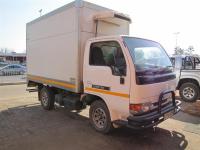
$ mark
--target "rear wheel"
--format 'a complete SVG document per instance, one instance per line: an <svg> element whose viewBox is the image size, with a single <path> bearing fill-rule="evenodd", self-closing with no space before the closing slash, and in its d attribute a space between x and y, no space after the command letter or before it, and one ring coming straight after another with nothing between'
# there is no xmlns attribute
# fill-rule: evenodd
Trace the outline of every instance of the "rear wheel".
<svg viewBox="0 0 200 150"><path fill-rule="evenodd" d="M192 83L188 83L190 82L182 84L179 90L179 93L181 97L184 101L191 102L192 102L196 101L199 97L199 88L196 84Z"/></svg>
<svg viewBox="0 0 200 150"><path fill-rule="evenodd" d="M43 87L39 92L39 99L41 102L42 107L46 110L50 110L54 108L55 96L51 88L47 87Z"/></svg>
<svg viewBox="0 0 200 150"><path fill-rule="evenodd" d="M106 105L103 101L99 100L95 101L91 104L89 114L90 118L90 122L95 129L96 130L99 132L104 133L109 133L113 128L113 126L111 120L109 111Z"/></svg>

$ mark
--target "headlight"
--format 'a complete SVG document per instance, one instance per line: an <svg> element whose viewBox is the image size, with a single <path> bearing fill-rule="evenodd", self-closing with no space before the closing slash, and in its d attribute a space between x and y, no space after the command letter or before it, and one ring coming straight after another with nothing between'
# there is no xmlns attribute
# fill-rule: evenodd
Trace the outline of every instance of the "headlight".
<svg viewBox="0 0 200 150"><path fill-rule="evenodd" d="M148 102L147 103L135 104L131 104L129 105L129 109L132 114L138 114L150 111L152 109L153 105L152 103Z"/></svg>

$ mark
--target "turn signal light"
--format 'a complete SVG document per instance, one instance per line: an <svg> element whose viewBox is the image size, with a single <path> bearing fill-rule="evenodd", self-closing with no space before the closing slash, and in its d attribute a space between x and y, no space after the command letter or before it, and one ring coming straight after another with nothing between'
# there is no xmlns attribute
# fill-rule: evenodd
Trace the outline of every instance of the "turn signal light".
<svg viewBox="0 0 200 150"><path fill-rule="evenodd" d="M135 114L147 112L147 111L151 110L153 105L151 104L153 103L148 102L147 103L135 104L129 104L129 109L131 113Z"/></svg>
<svg viewBox="0 0 200 150"><path fill-rule="evenodd" d="M130 110L138 112L142 110L142 104L130 104L129 106L129 110Z"/></svg>

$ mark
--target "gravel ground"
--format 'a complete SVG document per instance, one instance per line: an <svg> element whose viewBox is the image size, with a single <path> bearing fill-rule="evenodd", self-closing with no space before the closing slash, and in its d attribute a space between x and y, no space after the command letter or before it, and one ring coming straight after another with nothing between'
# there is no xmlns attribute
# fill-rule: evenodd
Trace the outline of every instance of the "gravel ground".
<svg viewBox="0 0 200 150"><path fill-rule="evenodd" d="M127 128L121 128L114 130L114 132L108 135L103 135L93 130L89 124L88 115L88 109L81 112L70 112L60 106L51 111L46 111L41 108L40 104L37 100L37 93L28 93L25 91L26 87L25 85L13 85L11 86L0 86L0 150L45 150L43 149L54 150L64 149L73 150L103 150L101 149L110 150L122 150L140 149L144 150L146 149L161 150L187 149L198 150L200 145L200 118L181 112L172 118L162 123L157 127L155 132L152 130L135 131ZM184 102L184 107L188 107L186 105Z"/></svg>

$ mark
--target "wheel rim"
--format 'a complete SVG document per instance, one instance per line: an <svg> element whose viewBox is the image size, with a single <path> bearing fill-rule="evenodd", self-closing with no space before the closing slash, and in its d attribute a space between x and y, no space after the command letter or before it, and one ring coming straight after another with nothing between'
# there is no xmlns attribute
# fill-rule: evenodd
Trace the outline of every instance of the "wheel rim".
<svg viewBox="0 0 200 150"><path fill-rule="evenodd" d="M195 96L195 92L193 88L187 87L183 89L183 96L188 99L191 99Z"/></svg>
<svg viewBox="0 0 200 150"><path fill-rule="evenodd" d="M47 106L48 104L48 96L46 92L42 92L41 96L41 100L44 106Z"/></svg>
<svg viewBox="0 0 200 150"><path fill-rule="evenodd" d="M105 127L106 125L106 113L105 112L102 108L98 108L94 110L93 113L92 117L93 121L96 126L97 127L101 129Z"/></svg>

